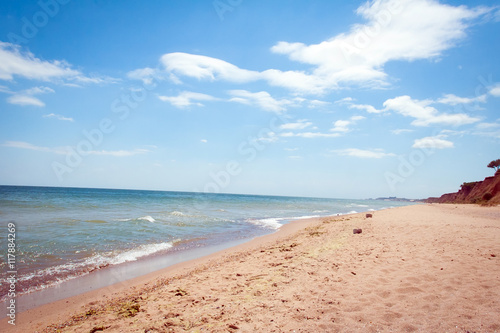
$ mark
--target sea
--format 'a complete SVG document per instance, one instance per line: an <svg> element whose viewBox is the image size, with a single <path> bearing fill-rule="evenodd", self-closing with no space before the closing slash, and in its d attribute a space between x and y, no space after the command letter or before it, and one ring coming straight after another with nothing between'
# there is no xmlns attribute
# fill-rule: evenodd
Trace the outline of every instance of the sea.
<svg viewBox="0 0 500 333"><path fill-rule="evenodd" d="M407 202L380 200L360 200L204 193L110 189L14 186L0 186L0 234L2 239L0 251L0 300L5 302L9 291L9 273L16 272L16 295L37 292L103 270L133 262L155 258L161 259L194 249L200 249L199 255L206 254L203 250L211 248L215 245L224 247L243 242L259 236L275 232L283 225L291 221L308 218L372 211L411 204ZM15 247L15 256L8 258L9 248ZM168 260L162 260L164 267L172 263Z"/></svg>

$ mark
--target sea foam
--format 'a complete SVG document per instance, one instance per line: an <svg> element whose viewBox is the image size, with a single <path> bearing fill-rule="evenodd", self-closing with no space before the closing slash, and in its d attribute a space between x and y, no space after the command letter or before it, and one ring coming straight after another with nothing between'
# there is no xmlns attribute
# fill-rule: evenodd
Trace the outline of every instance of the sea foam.
<svg viewBox="0 0 500 333"><path fill-rule="evenodd" d="M143 220L153 223L156 221L154 218L148 215L149 216L146 216L138 218L138 220Z"/></svg>

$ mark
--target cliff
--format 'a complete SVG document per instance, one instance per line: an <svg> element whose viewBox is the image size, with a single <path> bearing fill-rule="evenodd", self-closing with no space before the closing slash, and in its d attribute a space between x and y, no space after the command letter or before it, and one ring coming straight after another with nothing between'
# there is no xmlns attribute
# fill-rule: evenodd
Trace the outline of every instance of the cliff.
<svg viewBox="0 0 500 333"><path fill-rule="evenodd" d="M500 174L498 171L494 176L486 178L482 181L461 184L461 188L458 192L445 194L438 198L428 198L425 202L432 203L468 203L491 204L493 205L500 204Z"/></svg>

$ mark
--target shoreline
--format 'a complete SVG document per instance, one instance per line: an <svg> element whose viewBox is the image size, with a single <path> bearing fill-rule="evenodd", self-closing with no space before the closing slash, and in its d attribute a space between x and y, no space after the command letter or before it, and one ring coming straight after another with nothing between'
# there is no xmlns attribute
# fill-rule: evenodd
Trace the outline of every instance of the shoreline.
<svg viewBox="0 0 500 333"><path fill-rule="evenodd" d="M7 322L10 318L6 317L0 318L0 331L5 332L14 332L25 329L31 329L32 325L37 326L37 322L53 322L69 316L77 309L94 300L98 299L115 297L120 293L132 290L151 283L160 278L184 273L199 265L204 265L209 263L210 261L219 259L234 252L243 251L251 251L258 247L263 246L269 243L276 242L283 238L291 235L299 230L317 222L324 217L293 220L282 226L274 232L254 238L230 242L221 245L223 248L207 254L178 262L169 266L144 274L95 289L89 291L81 290L75 295L52 301L34 307L28 305L29 308L20 312L16 313L16 326L9 325ZM36 292L19 296L19 298L24 298L31 301ZM66 282L75 282L84 278L94 279L87 275ZM48 288L50 294L57 293L57 286ZM345 214L341 216L355 215L353 214ZM148 258L141 261L147 262ZM229 245L233 243L239 243L235 245ZM34 321L32 318L40 318ZM215 248L220 246L211 246Z"/></svg>
<svg viewBox="0 0 500 333"><path fill-rule="evenodd" d="M277 229L262 235L230 240L223 243L216 243L202 246L189 247L185 249L172 248L168 253L140 258L134 261L127 262L117 265L111 265L83 275L73 277L60 283L48 286L48 287L17 295L16 300L17 305L16 309L18 314L47 304L111 286L115 284L127 283L127 281L132 280L167 269L172 266L197 259L226 250L233 248L256 239L274 234L285 228L292 223L314 219L325 218L316 216L314 217L303 217L292 219L282 219L289 222L282 225ZM1 307L7 306L8 299L0 302ZM7 314L2 312L0 316L0 320L6 318ZM352 213L343 213L344 216L354 214Z"/></svg>
<svg viewBox="0 0 500 333"><path fill-rule="evenodd" d="M305 216L296 218L278 218L286 222L277 229L260 235L230 240L223 243L216 243L207 245L190 247L183 249L174 247L168 253L149 256L132 261L106 267L94 271L83 275L75 276L67 280L64 280L59 283L26 293L18 294L16 298L16 313L21 313L51 303L66 299L93 291L109 287L115 284L127 283L127 281L136 279L150 274L154 274L170 267L181 263L190 261L233 248L256 239L274 234L285 228L292 223L303 221L312 220L330 217L330 216ZM367 212L346 213L340 213L331 216L345 216L356 214L362 214ZM7 307L9 299L0 302L1 308ZM6 317L7 313L2 312L0 315L0 321Z"/></svg>
<svg viewBox="0 0 500 333"><path fill-rule="evenodd" d="M7 324L7 318L0 321L0 330L7 332L48 332L57 329L63 332L87 332L97 329L113 332L205 330L215 332L246 332L293 331L409 331L500 332L500 263L500 207L481 207L469 205L442 205L428 204L401 207L373 212L373 218L365 218L364 213L294 221L284 226L279 231L205 257L182 263L129 281L49 304L18 314L16 327ZM353 234L353 228L362 228L362 234Z"/></svg>

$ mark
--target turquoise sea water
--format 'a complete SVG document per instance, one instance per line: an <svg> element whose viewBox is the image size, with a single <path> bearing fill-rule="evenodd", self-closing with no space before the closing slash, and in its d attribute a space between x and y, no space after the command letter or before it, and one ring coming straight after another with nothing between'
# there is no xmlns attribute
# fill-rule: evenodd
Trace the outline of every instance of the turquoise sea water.
<svg viewBox="0 0 500 333"><path fill-rule="evenodd" d="M7 224L14 223L16 227L16 268L18 281L16 286L18 294L39 290L88 274L102 268L155 256L166 256L175 251L247 239L273 232L289 221L303 218L360 212L407 205L408 203L386 201L307 198L225 194L207 194L180 192L99 189L39 187L0 186L0 223L2 242L0 253L0 301L8 293L6 280L9 269L7 262Z"/></svg>

